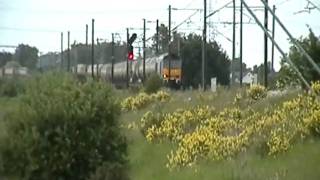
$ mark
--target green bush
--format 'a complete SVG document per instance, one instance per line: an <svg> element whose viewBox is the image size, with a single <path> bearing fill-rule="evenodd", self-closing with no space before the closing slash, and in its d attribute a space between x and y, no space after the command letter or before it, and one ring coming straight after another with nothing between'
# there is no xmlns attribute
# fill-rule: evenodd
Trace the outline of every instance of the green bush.
<svg viewBox="0 0 320 180"><path fill-rule="evenodd" d="M147 111L140 120L139 128L141 133L145 136L147 132L147 130L153 126L157 126L156 127L160 126L160 125L164 118L164 114L160 113L154 113L151 111Z"/></svg>
<svg viewBox="0 0 320 180"><path fill-rule="evenodd" d="M87 179L106 163L110 166L117 163L117 169L122 169L118 173L114 168L109 168L115 175L120 177L123 170L122 166L126 164L126 156L127 146L124 137L120 135L120 131L116 120L120 112L119 106L116 102L112 93L111 88L103 83L92 81L81 83L78 82L70 76L56 73L51 73L40 77L36 77L28 83L25 94L19 98L19 108L11 111L5 119L6 136L0 137L0 176L7 177L14 176L19 179L59 179L63 180L72 179L82 180Z"/></svg>
<svg viewBox="0 0 320 180"><path fill-rule="evenodd" d="M123 164L115 163L111 163L113 164L108 163L104 163L101 167L97 168L97 169L94 174L93 173L89 179L90 180L129 180L128 172L127 171L126 166L121 165Z"/></svg>
<svg viewBox="0 0 320 180"><path fill-rule="evenodd" d="M156 93L162 86L162 80L158 74L151 74L147 80L144 86L144 91L149 94L154 93Z"/></svg>
<svg viewBox="0 0 320 180"><path fill-rule="evenodd" d="M14 97L18 95L19 94L24 92L24 84L22 79L16 78L6 78L4 79L0 79L0 97Z"/></svg>

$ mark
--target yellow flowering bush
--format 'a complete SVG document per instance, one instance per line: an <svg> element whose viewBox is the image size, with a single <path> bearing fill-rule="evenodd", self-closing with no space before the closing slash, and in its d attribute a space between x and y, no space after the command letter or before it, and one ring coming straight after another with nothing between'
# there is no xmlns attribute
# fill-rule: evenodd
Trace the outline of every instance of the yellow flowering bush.
<svg viewBox="0 0 320 180"><path fill-rule="evenodd" d="M125 99L121 102L121 106L123 111L138 110L143 108L149 104L156 101L165 102L170 100L170 96L167 92L161 91L157 92L157 93L149 95L143 92L134 97L129 97Z"/></svg>
<svg viewBox="0 0 320 180"><path fill-rule="evenodd" d="M233 101L234 106L235 105L238 105L240 102L242 98L242 95L239 93L237 93Z"/></svg>
<svg viewBox="0 0 320 180"><path fill-rule="evenodd" d="M145 134L149 137L153 137L154 138L149 138L150 141L161 138L167 138L174 141L178 141L182 138L185 133L192 131L196 128L198 124L207 119L213 115L215 111L213 108L210 108L207 106L203 107L197 107L193 109L189 109L185 110L179 109L176 111L172 113L168 113L161 116L163 120L158 120L159 124L157 126L157 124L151 128L147 129ZM147 115L151 119L149 115L148 111L141 120L141 121L145 121Z"/></svg>
<svg viewBox="0 0 320 180"><path fill-rule="evenodd" d="M264 86L258 85L252 85L247 91L248 96L253 100L258 100L266 97L267 96L267 92Z"/></svg>
<svg viewBox="0 0 320 180"><path fill-rule="evenodd" d="M313 92L317 95L320 95L320 81L315 81L317 82L312 83L311 87Z"/></svg>
<svg viewBox="0 0 320 180"><path fill-rule="evenodd" d="M245 152L250 147L260 148L265 147L268 155L274 155L285 152L290 149L297 140L320 134L320 101L316 96L304 94L298 96L294 99L283 102L280 106L268 109L263 112L256 112L249 108L245 110L238 108L226 108L220 112L216 112L214 108L207 106L200 106L190 109L179 109L171 113L159 114L148 112L141 118L139 126L148 142L161 142L167 139L178 146L167 155L168 161L166 165L169 169L173 169L186 166L192 166L202 159L209 160L219 160L231 158L241 152ZM263 87L258 90L253 91L257 94L249 97L254 99L258 99L266 95L260 95L266 92Z"/></svg>
<svg viewBox="0 0 320 180"><path fill-rule="evenodd" d="M155 100L162 101L160 102L165 102L169 100L170 100L170 96L167 92L163 91L159 91L155 94L152 94L151 97Z"/></svg>

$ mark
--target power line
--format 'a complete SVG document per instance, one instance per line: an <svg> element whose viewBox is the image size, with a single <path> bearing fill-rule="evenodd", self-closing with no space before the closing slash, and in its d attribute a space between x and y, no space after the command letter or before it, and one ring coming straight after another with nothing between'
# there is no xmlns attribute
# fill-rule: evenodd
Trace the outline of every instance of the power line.
<svg viewBox="0 0 320 180"><path fill-rule="evenodd" d="M0 10L4 11L9 11L25 13L31 14L29 13L38 14L63 14L85 14L92 15L115 14L115 13L122 14L128 14L145 12L165 11L161 8L147 9L123 9L125 8L119 9L110 9L98 11L86 11L64 10L60 10L42 9L28 9L10 8L7 8L3 9Z"/></svg>
<svg viewBox="0 0 320 180"><path fill-rule="evenodd" d="M218 12L225 8L233 2L231 1L229 2L223 6L214 11L207 16L207 18L208 18Z"/></svg>
<svg viewBox="0 0 320 180"><path fill-rule="evenodd" d="M283 5L283 4L288 2L292 0L284 0L275 4L277 6Z"/></svg>
<svg viewBox="0 0 320 180"><path fill-rule="evenodd" d="M184 8L185 9L189 7L195 0L191 0Z"/></svg>
<svg viewBox="0 0 320 180"><path fill-rule="evenodd" d="M57 33L61 32L60 30L56 30L42 29L36 29L26 28L22 28L10 27L0 26L0 30L5 30L14 31L18 31L33 32L44 32L53 33Z"/></svg>
<svg viewBox="0 0 320 180"><path fill-rule="evenodd" d="M198 13L200 11L195 11L194 13L189 16L175 27L171 30L173 32L174 31L188 20Z"/></svg>
<svg viewBox="0 0 320 180"><path fill-rule="evenodd" d="M214 29L215 33L221 36L231 43L232 43L232 40L228 37L224 35L225 34L221 32L216 29L215 30Z"/></svg>
<svg viewBox="0 0 320 180"><path fill-rule="evenodd" d="M23 32L40 33L59 33L64 30L52 29L46 29L38 28L40 29L30 28L20 28L16 27L0 26L0 31L14 31ZM107 28L103 28L104 30L101 29L94 31L100 33L104 33L109 31L113 29L111 28L105 27ZM82 33L86 31L84 30L76 29L70 30L74 33ZM122 30L115 30L116 32L120 32ZM122 34L124 34L123 32Z"/></svg>
<svg viewBox="0 0 320 180"><path fill-rule="evenodd" d="M320 11L319 5L318 7L316 4L309 0L306 0L308 3L306 8L310 11L314 9L318 9L316 10ZM309 7L310 3L313 7Z"/></svg>

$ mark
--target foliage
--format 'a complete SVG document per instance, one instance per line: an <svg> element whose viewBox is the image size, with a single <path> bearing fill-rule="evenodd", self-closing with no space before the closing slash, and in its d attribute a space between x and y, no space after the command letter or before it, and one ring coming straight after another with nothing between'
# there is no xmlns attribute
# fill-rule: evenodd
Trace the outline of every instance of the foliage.
<svg viewBox="0 0 320 180"><path fill-rule="evenodd" d="M168 28L163 24L162 23L159 27L159 52L162 53L167 52L168 48ZM153 42L153 46L155 50L156 49L157 35L156 33L152 38Z"/></svg>
<svg viewBox="0 0 320 180"><path fill-rule="evenodd" d="M169 100L170 100L170 95L167 93L163 91L162 91L157 92L157 93L149 95L145 93L139 93L137 96L133 97L129 97L123 100L121 103L122 110L125 111L136 110L144 108L144 107L153 102L159 101L161 102L165 102Z"/></svg>
<svg viewBox="0 0 320 180"><path fill-rule="evenodd" d="M103 163L103 165L97 168L95 172L95 173L90 176L89 180L129 180L129 177L127 173L127 167L119 163Z"/></svg>
<svg viewBox="0 0 320 180"><path fill-rule="evenodd" d="M23 93L25 89L25 86L24 79L21 79L13 77L14 78L6 78L0 79L0 97L3 96L10 97L14 97L18 95Z"/></svg>
<svg viewBox="0 0 320 180"><path fill-rule="evenodd" d="M258 84L264 84L265 70L265 65L263 64L258 65L260 66L255 65L253 68L253 73L257 74L258 78L257 76L257 79ZM269 83L271 79L270 75L272 74L269 74L273 71L270 71L271 67L271 63L269 62L267 63L268 69L267 68L268 77L268 81Z"/></svg>
<svg viewBox="0 0 320 180"><path fill-rule="evenodd" d="M258 100L266 97L267 96L267 92L264 86L258 85L252 85L247 91L248 96L253 100Z"/></svg>
<svg viewBox="0 0 320 180"><path fill-rule="evenodd" d="M158 74L155 73L150 75L145 83L144 87L144 91L149 94L154 93L156 93L162 86L162 80Z"/></svg>
<svg viewBox="0 0 320 180"><path fill-rule="evenodd" d="M2 67L8 62L12 60L13 55L11 53L7 52L0 52L0 67Z"/></svg>
<svg viewBox="0 0 320 180"><path fill-rule="evenodd" d="M181 40L181 52L182 56L181 57L183 61L183 77L182 82L184 86L190 86L197 87L201 82L201 59L202 55L201 50L201 45L202 43L201 36L191 34ZM226 53L217 42L213 41L214 42L207 43L207 56L206 75L205 80L208 85L211 77L217 77L217 83L223 85L228 85L229 83L230 66L230 62L229 58Z"/></svg>
<svg viewBox="0 0 320 180"><path fill-rule="evenodd" d="M39 58L39 62L38 67L39 67L41 71L46 71L54 69L61 68L61 63L60 59L61 59L60 53L56 52L49 52L49 53L42 55Z"/></svg>
<svg viewBox="0 0 320 180"><path fill-rule="evenodd" d="M220 113L215 112L211 107L199 107L185 110L179 109L172 113L160 114L149 112L145 114L137 126L139 127L148 142L164 142L168 140L176 145L168 155L167 168L172 169L187 166L193 167L195 164L203 160L218 160L229 159L240 153L245 152L253 148L263 153L273 156L287 151L292 147L295 142L311 137L320 135L320 104L319 97L315 94L303 94L293 99L285 101L278 107L271 108L261 112L256 112L252 109L242 110L238 108L227 107ZM318 85L314 83L313 87L316 88ZM253 97L261 97L261 95Z"/></svg>
<svg viewBox="0 0 320 180"><path fill-rule="evenodd" d="M151 142L156 139L167 138L173 141L177 142L182 139L183 135L187 132L191 132L194 131L198 123L200 123L208 118L213 115L215 111L207 106L205 107L198 107L193 109L189 109L185 110L179 109L174 112L158 116L157 119L162 116L163 120L156 120L161 123L154 124L147 129L144 133L147 140ZM147 122L153 122L154 116L151 112L147 112L141 120L141 124L143 128L147 125L144 124L151 124Z"/></svg>
<svg viewBox="0 0 320 180"><path fill-rule="evenodd" d="M299 70L301 73L309 83L319 80L319 75L303 54L298 50L298 48L293 45L292 45L289 52L288 56ZM319 66L320 62L320 42L319 37L316 36L310 28L308 37L304 38L300 38L300 39L296 41L301 44L301 45L306 51L313 59L318 66ZM293 71L288 62L287 62L283 59L281 64L281 68L279 73L282 75L278 77L280 83L284 84L285 83L297 82L297 80L299 80L297 73Z"/></svg>
<svg viewBox="0 0 320 180"><path fill-rule="evenodd" d="M50 73L35 78L29 81L25 94L19 98L18 107L9 112L5 119L5 124L6 134L0 138L0 176L14 176L20 179L87 179L89 175L95 172L106 163L110 165L109 170L115 170L112 165L117 165L120 170L126 161L126 140L120 135L117 120L120 108L113 97L110 87L103 83L92 81L81 84L71 77L60 73ZM121 171L117 172L110 172L121 176Z"/></svg>
<svg viewBox="0 0 320 180"><path fill-rule="evenodd" d="M19 44L15 51L15 53L13 57L14 60L18 62L21 66L26 67L30 69L35 69L38 59L38 52L39 52L37 48L36 47L32 47L28 45L20 44Z"/></svg>
<svg viewBox="0 0 320 180"><path fill-rule="evenodd" d="M311 84L313 85L311 86L313 93L317 94L315 95L320 95L320 81L317 81Z"/></svg>

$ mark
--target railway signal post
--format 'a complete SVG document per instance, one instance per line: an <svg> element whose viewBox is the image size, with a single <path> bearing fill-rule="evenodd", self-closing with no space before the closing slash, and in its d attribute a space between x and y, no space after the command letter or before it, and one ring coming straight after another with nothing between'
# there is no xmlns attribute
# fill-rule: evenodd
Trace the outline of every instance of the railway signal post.
<svg viewBox="0 0 320 180"><path fill-rule="evenodd" d="M131 62L134 58L133 48L132 43L136 40L137 36L136 32L135 34L134 32L130 38L129 39L130 34L129 36L129 28L127 28L127 58L126 71L126 75L127 87L129 87L129 59Z"/></svg>

